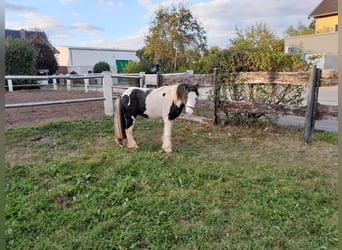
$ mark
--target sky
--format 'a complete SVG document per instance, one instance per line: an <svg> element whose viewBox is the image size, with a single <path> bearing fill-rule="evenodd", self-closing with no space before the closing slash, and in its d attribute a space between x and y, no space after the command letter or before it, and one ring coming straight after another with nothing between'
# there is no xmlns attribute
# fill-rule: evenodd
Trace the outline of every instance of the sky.
<svg viewBox="0 0 342 250"><path fill-rule="evenodd" d="M189 9L197 21L206 32L208 48L216 46L226 49L230 40L236 37L236 28L243 30L257 23L266 23L270 30L274 32L278 38L283 38L285 30L291 25L297 26L299 22L308 25L312 20L307 17L322 0L186 0L53 0L6 0L5 5L5 29L12 29L41 30L46 33L51 44L55 46L78 46L137 50L144 46L144 39L148 33L149 26L154 18L155 12L162 7L181 4Z"/></svg>

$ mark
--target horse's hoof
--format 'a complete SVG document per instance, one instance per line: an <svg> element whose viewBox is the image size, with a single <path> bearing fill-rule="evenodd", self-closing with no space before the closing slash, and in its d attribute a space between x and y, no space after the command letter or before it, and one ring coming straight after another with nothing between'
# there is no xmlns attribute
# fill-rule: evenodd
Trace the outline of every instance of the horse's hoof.
<svg viewBox="0 0 342 250"><path fill-rule="evenodd" d="M115 138L115 142L121 147L125 147L127 144L127 140L125 139L121 139Z"/></svg>
<svg viewBox="0 0 342 250"><path fill-rule="evenodd" d="M168 149L163 149L165 153L172 153L172 149L170 148L166 148Z"/></svg>
<svg viewBox="0 0 342 250"><path fill-rule="evenodd" d="M134 150L139 148L139 146L137 145L129 145L131 146L126 146L129 148Z"/></svg>

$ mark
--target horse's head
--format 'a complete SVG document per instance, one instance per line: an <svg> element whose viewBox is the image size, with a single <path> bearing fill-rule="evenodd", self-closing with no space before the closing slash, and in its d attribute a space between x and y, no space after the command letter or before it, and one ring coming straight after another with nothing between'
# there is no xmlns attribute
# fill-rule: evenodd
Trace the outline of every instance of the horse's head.
<svg viewBox="0 0 342 250"><path fill-rule="evenodd" d="M183 84L179 84L181 85L178 85L177 92L178 98L181 99L182 102L185 106L186 115L189 116L191 116L194 110L198 97L199 93L198 92L198 85Z"/></svg>

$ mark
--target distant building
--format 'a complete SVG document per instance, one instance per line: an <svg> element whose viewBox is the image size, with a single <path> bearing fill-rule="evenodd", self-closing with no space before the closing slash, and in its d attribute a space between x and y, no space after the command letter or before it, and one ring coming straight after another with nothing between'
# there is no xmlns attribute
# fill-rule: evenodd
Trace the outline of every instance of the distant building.
<svg viewBox="0 0 342 250"><path fill-rule="evenodd" d="M58 72L63 74L70 73L73 71L79 74L91 73L95 64L101 61L105 61L110 65L112 73L121 73L124 68L128 63L130 61L137 61L136 52L135 50L124 50L120 49L100 48L81 47L71 46L56 46L56 47L60 53L56 56L58 63L59 67Z"/></svg>
<svg viewBox="0 0 342 250"><path fill-rule="evenodd" d="M5 38L10 37L11 37L14 39L20 39L18 38L26 39L31 42L37 40L38 40L44 43L50 47L55 54L58 54L59 52L55 47L51 45L44 31L28 31L23 29L19 30L5 29Z"/></svg>
<svg viewBox="0 0 342 250"><path fill-rule="evenodd" d="M337 32L338 30L338 0L323 0L309 15L310 18L315 18L316 22L315 27L315 32L316 34L325 33L330 33Z"/></svg>
<svg viewBox="0 0 342 250"><path fill-rule="evenodd" d="M301 50L305 59L309 61L313 58L317 58L315 61L318 67L324 69L338 69L338 0L324 0L307 16L310 18L315 18L315 34L309 35L289 37L285 38L285 53L295 53Z"/></svg>

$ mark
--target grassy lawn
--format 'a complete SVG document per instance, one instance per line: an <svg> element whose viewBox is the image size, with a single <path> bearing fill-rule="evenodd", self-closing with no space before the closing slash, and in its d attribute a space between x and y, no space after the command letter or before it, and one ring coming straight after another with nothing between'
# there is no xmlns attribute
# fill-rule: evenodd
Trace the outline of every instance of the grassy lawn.
<svg viewBox="0 0 342 250"><path fill-rule="evenodd" d="M49 123L39 126L8 130L6 134L6 232L8 249L337 249L337 134L315 132L310 146L303 143L303 129L271 126L266 128L216 127L179 120L175 121L173 129L173 154L161 153L161 137L163 124L159 121L138 120L135 132L137 144L141 147L135 151L119 147L114 143L112 119L105 118L99 121L87 119L76 121Z"/></svg>

